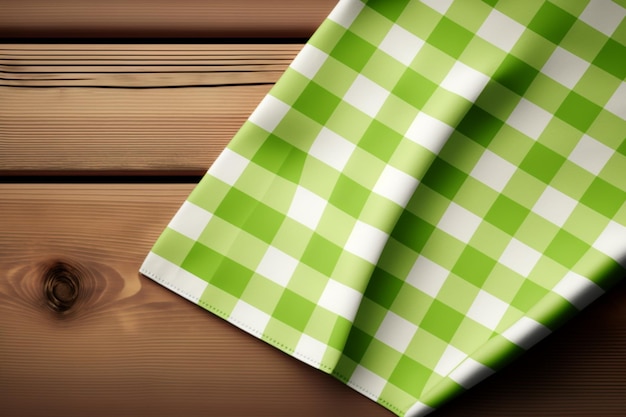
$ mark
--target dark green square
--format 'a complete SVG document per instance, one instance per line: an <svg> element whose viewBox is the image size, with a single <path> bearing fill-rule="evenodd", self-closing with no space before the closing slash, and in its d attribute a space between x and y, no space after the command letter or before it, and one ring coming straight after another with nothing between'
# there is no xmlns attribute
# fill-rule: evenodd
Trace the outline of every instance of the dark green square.
<svg viewBox="0 0 626 417"><path fill-rule="evenodd" d="M587 131L602 110L602 108L573 91L571 91L556 112L555 115L564 121L583 132Z"/></svg>
<svg viewBox="0 0 626 417"><path fill-rule="evenodd" d="M402 139L402 135L401 135L377 120L373 120L364 133L359 143L359 147L369 152L380 159L387 161L391 156Z"/></svg>
<svg viewBox="0 0 626 417"><path fill-rule="evenodd" d="M561 229L546 249L544 253L547 256L568 268L573 267L580 259L590 246L586 243L572 234L566 231Z"/></svg>
<svg viewBox="0 0 626 417"><path fill-rule="evenodd" d="M438 157L433 162L426 173L421 182L435 191L451 200L455 196L467 177L465 173Z"/></svg>
<svg viewBox="0 0 626 417"><path fill-rule="evenodd" d="M420 324L420 327L446 342L450 342L451 340L465 316L440 301L435 299L428 310L428 311Z"/></svg>
<svg viewBox="0 0 626 417"><path fill-rule="evenodd" d="M543 298L549 291L532 281L527 279L522 284L511 303L512 306L523 312L527 312Z"/></svg>
<svg viewBox="0 0 626 417"><path fill-rule="evenodd" d="M473 33L464 28L448 18L444 16L439 22L431 34L428 38L427 42L431 45L448 54L457 59L469 43L473 37Z"/></svg>
<svg viewBox="0 0 626 417"><path fill-rule="evenodd" d="M243 266L228 258L224 257L219 264L210 282L213 285L223 290L236 297L240 297L247 285L254 272Z"/></svg>
<svg viewBox="0 0 626 417"><path fill-rule="evenodd" d="M409 2L409 0L396 0L392 1L384 0L375 0L373 1L368 1L367 6L375 10L382 15L386 17L390 20L395 22Z"/></svg>
<svg viewBox="0 0 626 417"><path fill-rule="evenodd" d="M293 108L301 112L315 121L324 125L342 99L334 95L316 83L311 81L303 91L293 105Z"/></svg>
<svg viewBox="0 0 626 417"><path fill-rule="evenodd" d="M271 133L254 155L252 161L266 169L276 174L288 159L294 147L288 143Z"/></svg>
<svg viewBox="0 0 626 417"><path fill-rule="evenodd" d="M549 183L556 174L565 161L564 157L553 151L540 143L535 143L520 164L520 168L545 183Z"/></svg>
<svg viewBox="0 0 626 417"><path fill-rule="evenodd" d="M571 27L576 21L576 17L549 2L545 2L530 22L528 28L554 43L558 45Z"/></svg>
<svg viewBox="0 0 626 417"><path fill-rule="evenodd" d="M342 251L342 249L327 239L314 232L302 256L301 261L307 265L324 274L330 276Z"/></svg>
<svg viewBox="0 0 626 417"><path fill-rule="evenodd" d="M405 210L400 217L393 230L391 236L404 245L419 253L423 248L435 228L434 226L418 217L406 210Z"/></svg>
<svg viewBox="0 0 626 417"><path fill-rule="evenodd" d="M348 357L358 363L362 358L369 345L373 338L373 337L361 330L355 326L352 326L347 341L343 350L343 353Z"/></svg>
<svg viewBox="0 0 626 417"><path fill-rule="evenodd" d="M514 235L529 213L528 209L502 194L497 197L497 198L486 215L485 220L502 230L510 235Z"/></svg>
<svg viewBox="0 0 626 417"><path fill-rule="evenodd" d="M315 308L315 304L294 292L288 289L285 289L276 306L271 316L298 330L303 331Z"/></svg>
<svg viewBox="0 0 626 417"><path fill-rule="evenodd" d="M329 346L334 348L338 350L343 350L346 342L346 334L348 334L352 328L352 322L338 315L327 342Z"/></svg>
<svg viewBox="0 0 626 417"><path fill-rule="evenodd" d="M432 375L433 371L427 367L406 356L402 356L392 373L389 379L390 382L402 390L416 398L419 398L430 376Z"/></svg>
<svg viewBox="0 0 626 417"><path fill-rule="evenodd" d="M475 142L485 147L487 147L500 129L503 124L503 122L489 113L474 104L470 109L457 127L457 130Z"/></svg>
<svg viewBox="0 0 626 417"><path fill-rule="evenodd" d="M437 85L412 69L408 68L399 79L392 91L393 94L410 104L417 109L421 109L437 88Z"/></svg>
<svg viewBox="0 0 626 417"><path fill-rule="evenodd" d="M213 276L223 256L204 245L196 242L194 244L181 265L183 269L204 280L209 282Z"/></svg>
<svg viewBox="0 0 626 417"><path fill-rule="evenodd" d="M622 190L614 186L601 178L597 177L592 182L580 200L584 204L601 214L609 218L613 218L626 200L626 193Z"/></svg>
<svg viewBox="0 0 626 417"><path fill-rule="evenodd" d="M331 56L347 66L358 72L360 72L368 61L375 51L376 47L350 31L346 31L337 44L330 53Z"/></svg>
<svg viewBox="0 0 626 417"><path fill-rule="evenodd" d="M463 251L452 270L458 276L480 288L484 283L496 263L496 261L478 250L468 245Z"/></svg>
<svg viewBox="0 0 626 417"><path fill-rule="evenodd" d="M603 69L621 80L626 79L626 47L613 39L609 39L600 51L594 60L593 64Z"/></svg>
<svg viewBox="0 0 626 417"><path fill-rule="evenodd" d="M383 270L377 267L376 268L371 277L366 289L365 296L382 306L389 309L403 284L403 281Z"/></svg>
<svg viewBox="0 0 626 417"><path fill-rule="evenodd" d="M626 156L626 137L622 142L620 146L617 149L618 152L625 156Z"/></svg>
<svg viewBox="0 0 626 417"><path fill-rule="evenodd" d="M271 243L278 230L280 227L285 216L272 208L262 203L258 203L254 210L250 214L243 227L246 231L267 243Z"/></svg>
<svg viewBox="0 0 626 417"><path fill-rule="evenodd" d="M289 153L276 173L280 176L294 183L298 183L300 180L308 154L295 147L292 147Z"/></svg>
<svg viewBox="0 0 626 417"><path fill-rule="evenodd" d="M226 195L214 213L219 217L238 227L242 227L253 211L259 202L236 188L231 188Z"/></svg>
<svg viewBox="0 0 626 417"><path fill-rule="evenodd" d="M361 211L370 194L370 191L352 179L344 175L340 175L337 181L329 200L330 203L354 217L357 218Z"/></svg>
<svg viewBox="0 0 626 417"><path fill-rule="evenodd" d="M507 55L494 74L493 79L502 85L521 96L524 94L538 73L538 70L537 70L520 59L512 55Z"/></svg>
<svg viewBox="0 0 626 417"><path fill-rule="evenodd" d="M493 7L494 7L499 0L481 0L485 3Z"/></svg>

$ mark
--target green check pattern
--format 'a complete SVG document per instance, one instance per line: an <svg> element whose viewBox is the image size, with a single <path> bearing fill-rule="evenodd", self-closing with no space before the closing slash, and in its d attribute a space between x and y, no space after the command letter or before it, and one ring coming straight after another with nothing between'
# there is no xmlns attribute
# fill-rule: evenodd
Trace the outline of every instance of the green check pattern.
<svg viewBox="0 0 626 417"><path fill-rule="evenodd" d="M372 1L344 0L339 3L202 179L156 242L140 272L277 348L339 379L398 415L422 416L502 367L595 299L625 274L626 252L626 0L396 0Z"/></svg>

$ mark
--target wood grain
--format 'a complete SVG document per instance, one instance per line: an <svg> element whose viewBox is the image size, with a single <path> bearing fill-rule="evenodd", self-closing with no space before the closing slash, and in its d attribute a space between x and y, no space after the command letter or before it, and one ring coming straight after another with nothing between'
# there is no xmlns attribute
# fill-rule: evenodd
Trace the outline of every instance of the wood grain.
<svg viewBox="0 0 626 417"><path fill-rule="evenodd" d="M39 175L52 172L61 175L89 174L138 175L162 174L175 175L202 175L291 62L302 45L65 45L0 45L0 175Z"/></svg>
<svg viewBox="0 0 626 417"><path fill-rule="evenodd" d="M5 416L140 416L203 415L228 416L347 415L392 416L389 412L344 385L240 331L137 273L141 260L194 185L184 184L0 184L0 381L0 402ZM509 367L432 415L440 417L481 416L623 416L626 409L626 284L621 284L574 320ZM50 309L46 300L42 278L56 261L72 266L82 285L75 304L63 314Z"/></svg>
<svg viewBox="0 0 626 417"><path fill-rule="evenodd" d="M266 0L262 2L251 0L108 0L0 0L0 39L41 39L60 38L81 40L86 38L95 39L128 39L225 38L258 37L308 38L336 4L337 0Z"/></svg>

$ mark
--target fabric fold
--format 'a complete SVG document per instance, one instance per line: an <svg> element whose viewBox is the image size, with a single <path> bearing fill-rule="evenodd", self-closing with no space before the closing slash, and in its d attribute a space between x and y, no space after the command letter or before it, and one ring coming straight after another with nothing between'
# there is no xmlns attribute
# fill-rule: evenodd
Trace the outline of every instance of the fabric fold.
<svg viewBox="0 0 626 417"><path fill-rule="evenodd" d="M398 415L422 416L484 379L555 330L564 321L593 301L624 275L626 244L626 75L621 64L626 58L626 8L610 1L535 2L520 8L515 1L416 0L378 1L341 0L204 176L158 239L141 268L143 274L303 362L331 374Z"/></svg>

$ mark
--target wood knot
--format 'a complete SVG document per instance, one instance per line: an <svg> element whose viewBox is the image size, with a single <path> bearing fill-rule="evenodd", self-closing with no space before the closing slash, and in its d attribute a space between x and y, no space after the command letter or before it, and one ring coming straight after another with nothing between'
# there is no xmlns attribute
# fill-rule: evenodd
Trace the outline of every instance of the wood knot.
<svg viewBox="0 0 626 417"><path fill-rule="evenodd" d="M48 266L44 271L43 280L44 296L48 305L54 312L64 313L71 309L74 305L79 297L81 285L80 285L83 274L81 268L62 261L55 261Z"/></svg>

